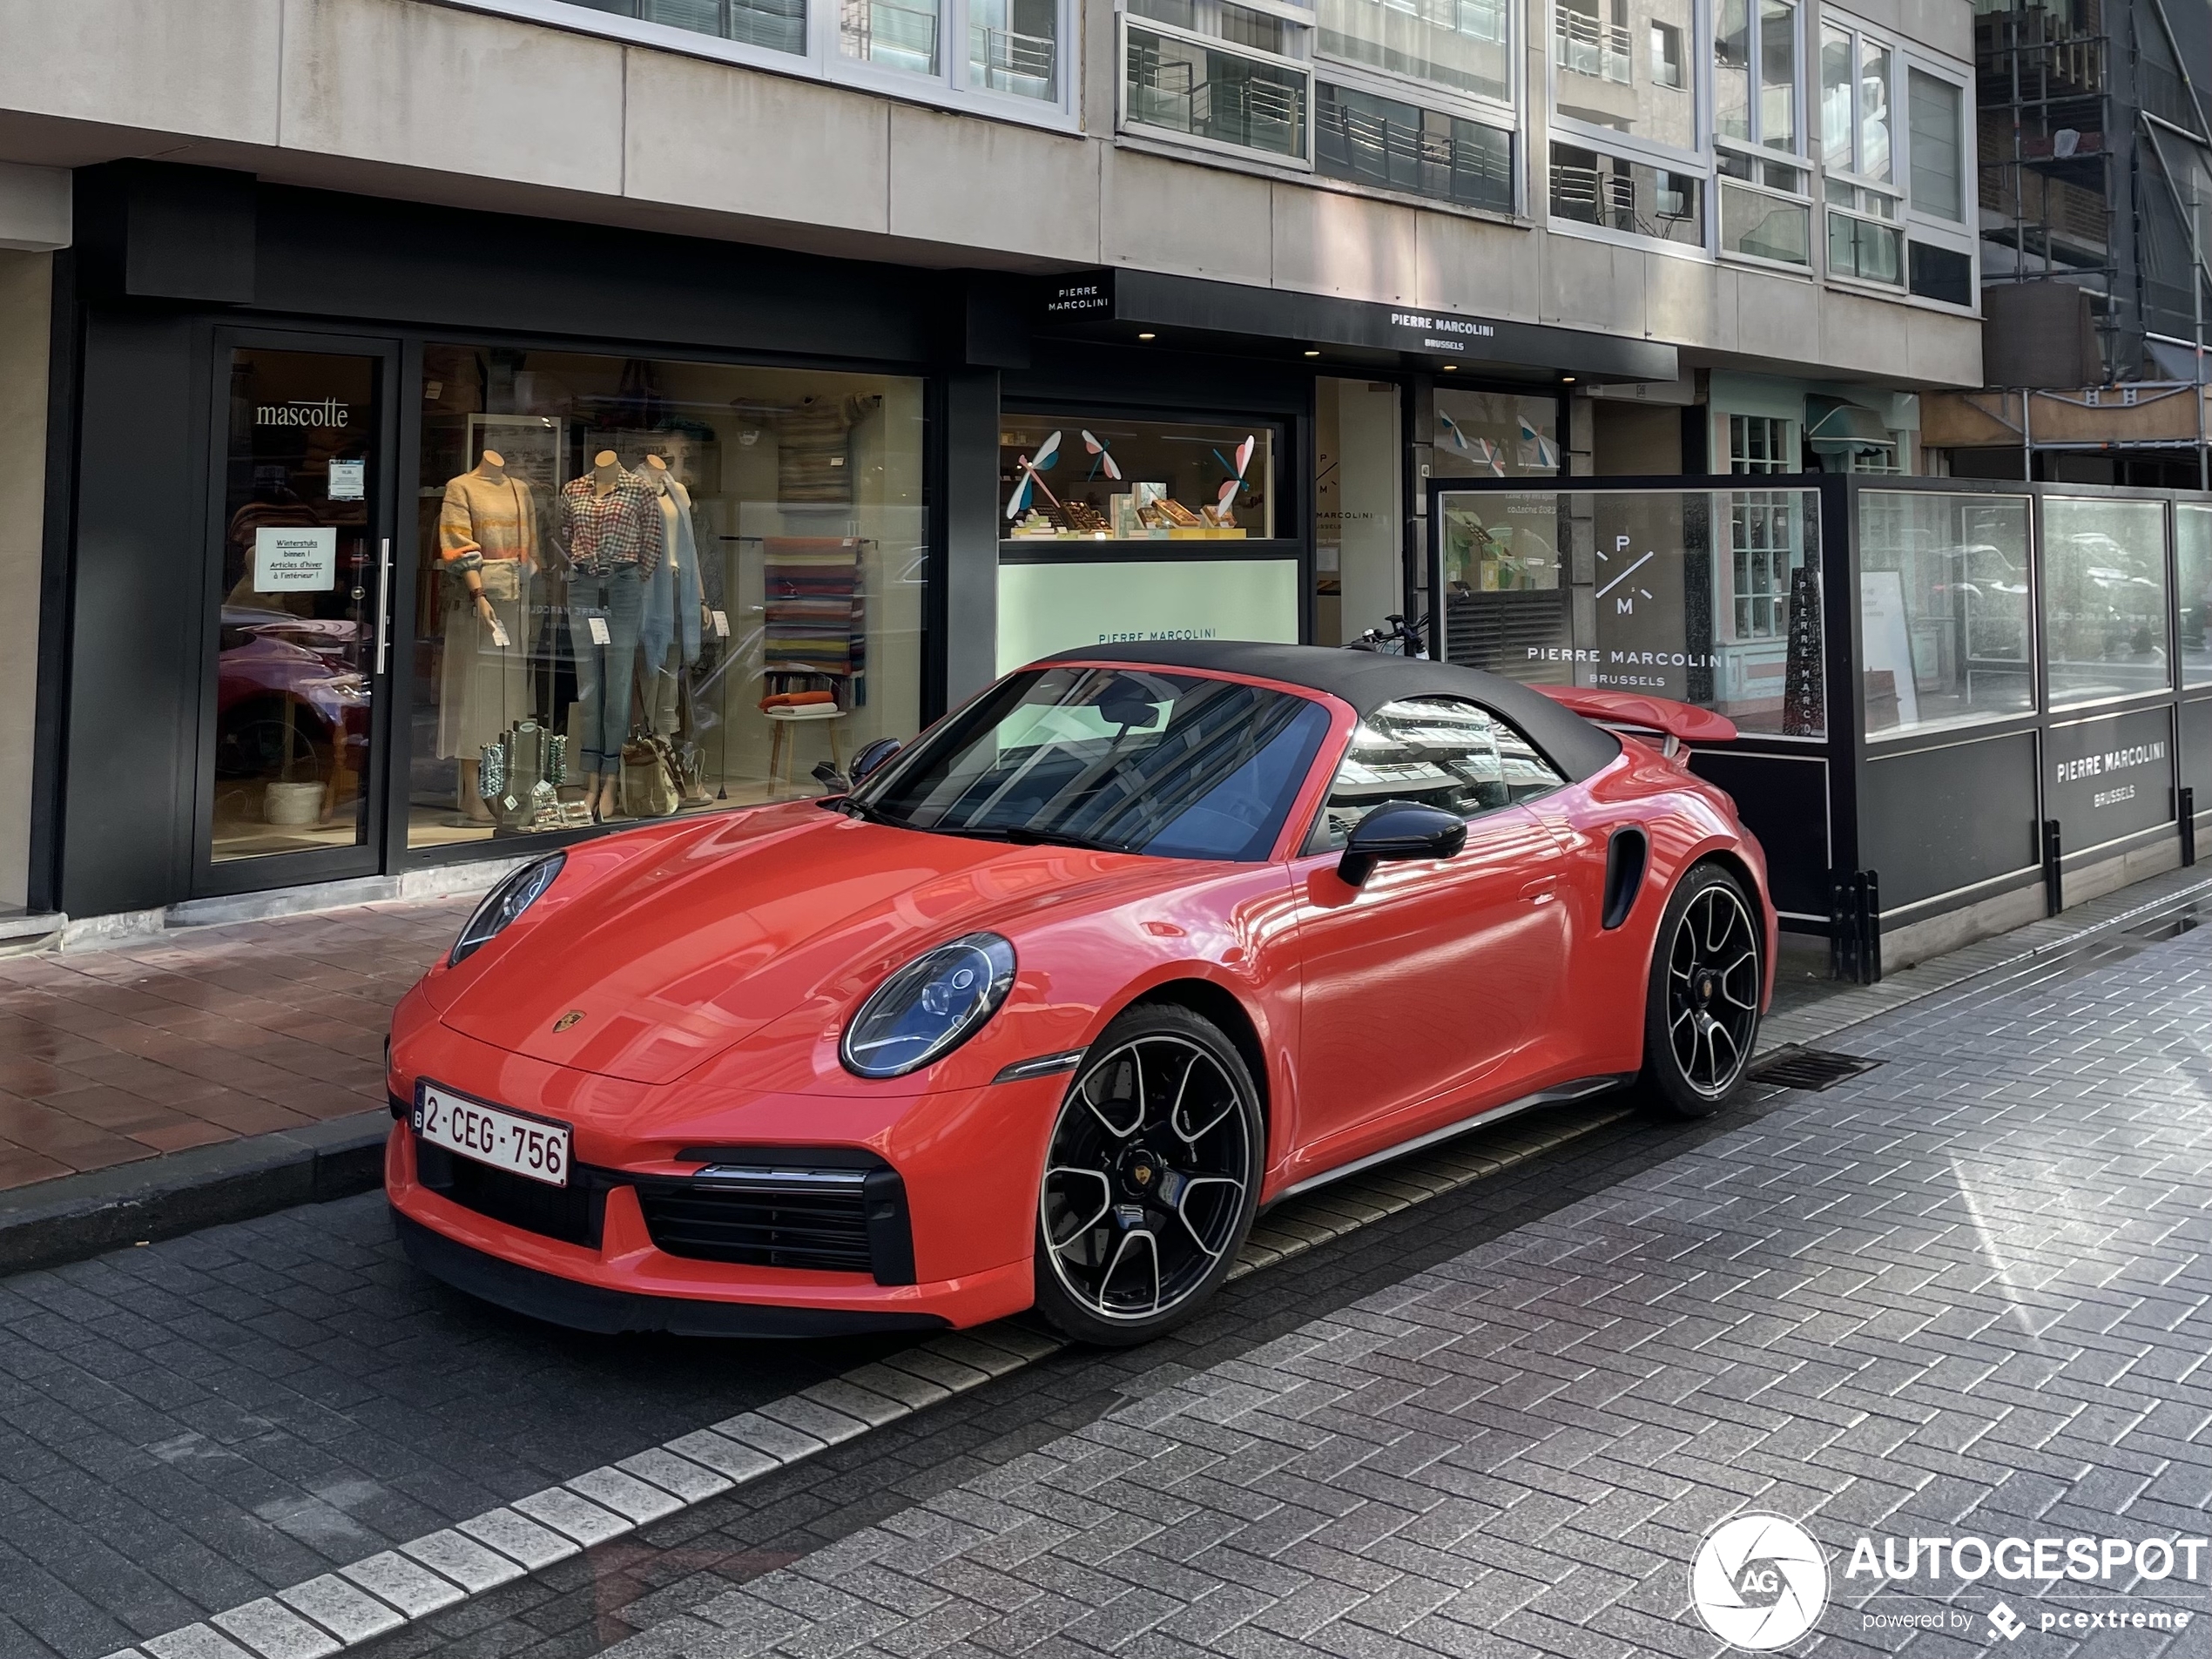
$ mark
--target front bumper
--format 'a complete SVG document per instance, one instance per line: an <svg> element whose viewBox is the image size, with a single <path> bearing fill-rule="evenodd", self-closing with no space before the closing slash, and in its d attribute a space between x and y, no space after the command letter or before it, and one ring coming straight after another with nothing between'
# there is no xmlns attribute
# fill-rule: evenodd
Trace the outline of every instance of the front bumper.
<svg viewBox="0 0 2212 1659"><path fill-rule="evenodd" d="M386 1187L392 1207L406 1222L475 1256L643 1306L670 1299L799 1313L968 1326L1020 1312L1034 1299L1033 1236L1045 1139L1064 1076L933 1094L859 1091L841 1096L770 1093L735 1098L696 1089L623 1084L495 1049L442 1025L416 990L396 1009L388 1079L396 1117L386 1150ZM671 1212L690 1198L699 1165L745 1150L790 1152L792 1162L868 1166L865 1219L855 1213L836 1251L722 1250L699 1234L715 1217ZM426 1077L487 1102L571 1124L573 1180L569 1189L540 1188L514 1202L495 1202L451 1177L465 1161L418 1143L405 1119L416 1080ZM512 1278L451 1265L469 1259L428 1245L416 1253L425 1268L490 1299L532 1312L550 1304L543 1292L517 1292ZM587 1295L597 1312L542 1315L589 1328L679 1328L658 1312L642 1327L630 1322L644 1315ZM905 1214L887 1230L880 1198L888 1186Z"/></svg>
<svg viewBox="0 0 2212 1659"><path fill-rule="evenodd" d="M395 1207L394 1227L408 1258L420 1269L471 1295L528 1317L579 1330L606 1335L656 1332L693 1337L810 1338L942 1329L950 1322L941 1315L916 1312L788 1307L652 1295L607 1288L530 1268L459 1243Z"/></svg>

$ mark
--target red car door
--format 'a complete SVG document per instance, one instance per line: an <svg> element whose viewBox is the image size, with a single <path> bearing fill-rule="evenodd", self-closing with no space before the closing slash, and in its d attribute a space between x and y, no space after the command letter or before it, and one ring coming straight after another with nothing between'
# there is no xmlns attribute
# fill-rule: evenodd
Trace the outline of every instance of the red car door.
<svg viewBox="0 0 2212 1659"><path fill-rule="evenodd" d="M1457 698L1424 698L1386 705L1358 728L1304 855L1293 864L1302 987L1298 1178L1466 1115L1485 1098L1509 1099L1535 1064L1556 1053L1550 1038L1562 1023L1570 957L1568 912L1556 890L1564 871L1561 844L1545 823L1518 799L1558 786L1559 776L1511 729L1476 705ZM1426 800L1467 817L1467 842L1453 860L1379 864L1360 887L1345 884L1335 872L1345 837L1363 813L1386 799Z"/></svg>

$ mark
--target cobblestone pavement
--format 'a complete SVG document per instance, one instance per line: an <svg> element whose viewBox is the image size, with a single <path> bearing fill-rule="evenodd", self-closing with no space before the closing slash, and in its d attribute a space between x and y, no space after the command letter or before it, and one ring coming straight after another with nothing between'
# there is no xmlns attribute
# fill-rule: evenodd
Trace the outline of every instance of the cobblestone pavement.
<svg viewBox="0 0 2212 1659"><path fill-rule="evenodd" d="M2212 928L2015 991L1935 999L1855 1029L1836 1045L1885 1063L1824 1093L1784 1096L1761 1116L1316 1317L1304 1302L1294 1328L1237 1357L1134 1383L1109 1363L1093 1369L1109 1402L1062 1411L1067 1433L1008 1436L967 1453L968 1473L817 1548L745 1546L779 1536L771 1520L696 1514L575 1569L530 1608L479 1606L471 1620L392 1639L389 1652L610 1654L611 1659L1012 1653L1687 1656L1725 1651L1689 1611L1687 1564L1709 1527L1746 1509L1801 1520L1831 1557L1834 1600L1796 1653L2203 1655L2212 1624L2204 1551L2194 1578L2057 1580L1845 1575L1860 1536L1909 1552L1911 1537L2201 1539L2212 1487ZM656 1589L614 1609L639 1556L658 1551ZM2147 1624L2080 1633L2044 1622L2116 1612ZM1935 1615L1942 1630L1876 1622Z"/></svg>
<svg viewBox="0 0 2212 1659"><path fill-rule="evenodd" d="M391 1006L452 938L477 899L475 894L183 931L132 945L0 960L0 1190L375 1109L383 1104L381 1051Z"/></svg>

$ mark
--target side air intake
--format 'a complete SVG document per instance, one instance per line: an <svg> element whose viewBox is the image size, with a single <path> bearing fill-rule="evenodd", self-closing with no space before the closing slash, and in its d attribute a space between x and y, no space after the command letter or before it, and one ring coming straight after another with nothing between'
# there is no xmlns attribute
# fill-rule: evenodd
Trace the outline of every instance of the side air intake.
<svg viewBox="0 0 2212 1659"><path fill-rule="evenodd" d="M1608 843L1602 918L1603 928L1609 930L1620 927L1631 913L1646 871L1649 847L1645 833L1639 828L1626 827L1616 830Z"/></svg>

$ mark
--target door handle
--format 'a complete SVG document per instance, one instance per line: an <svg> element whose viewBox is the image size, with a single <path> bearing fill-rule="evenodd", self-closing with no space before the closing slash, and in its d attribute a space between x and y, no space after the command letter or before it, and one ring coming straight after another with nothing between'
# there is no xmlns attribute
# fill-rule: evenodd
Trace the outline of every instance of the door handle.
<svg viewBox="0 0 2212 1659"><path fill-rule="evenodd" d="M1553 896L1557 886L1556 875L1543 875L1526 881L1521 890L1521 898L1534 903L1540 904L1547 901Z"/></svg>
<svg viewBox="0 0 2212 1659"><path fill-rule="evenodd" d="M380 541L380 568L375 661L375 674L380 677L386 673L389 643L389 593L391 573L391 542L388 536Z"/></svg>

